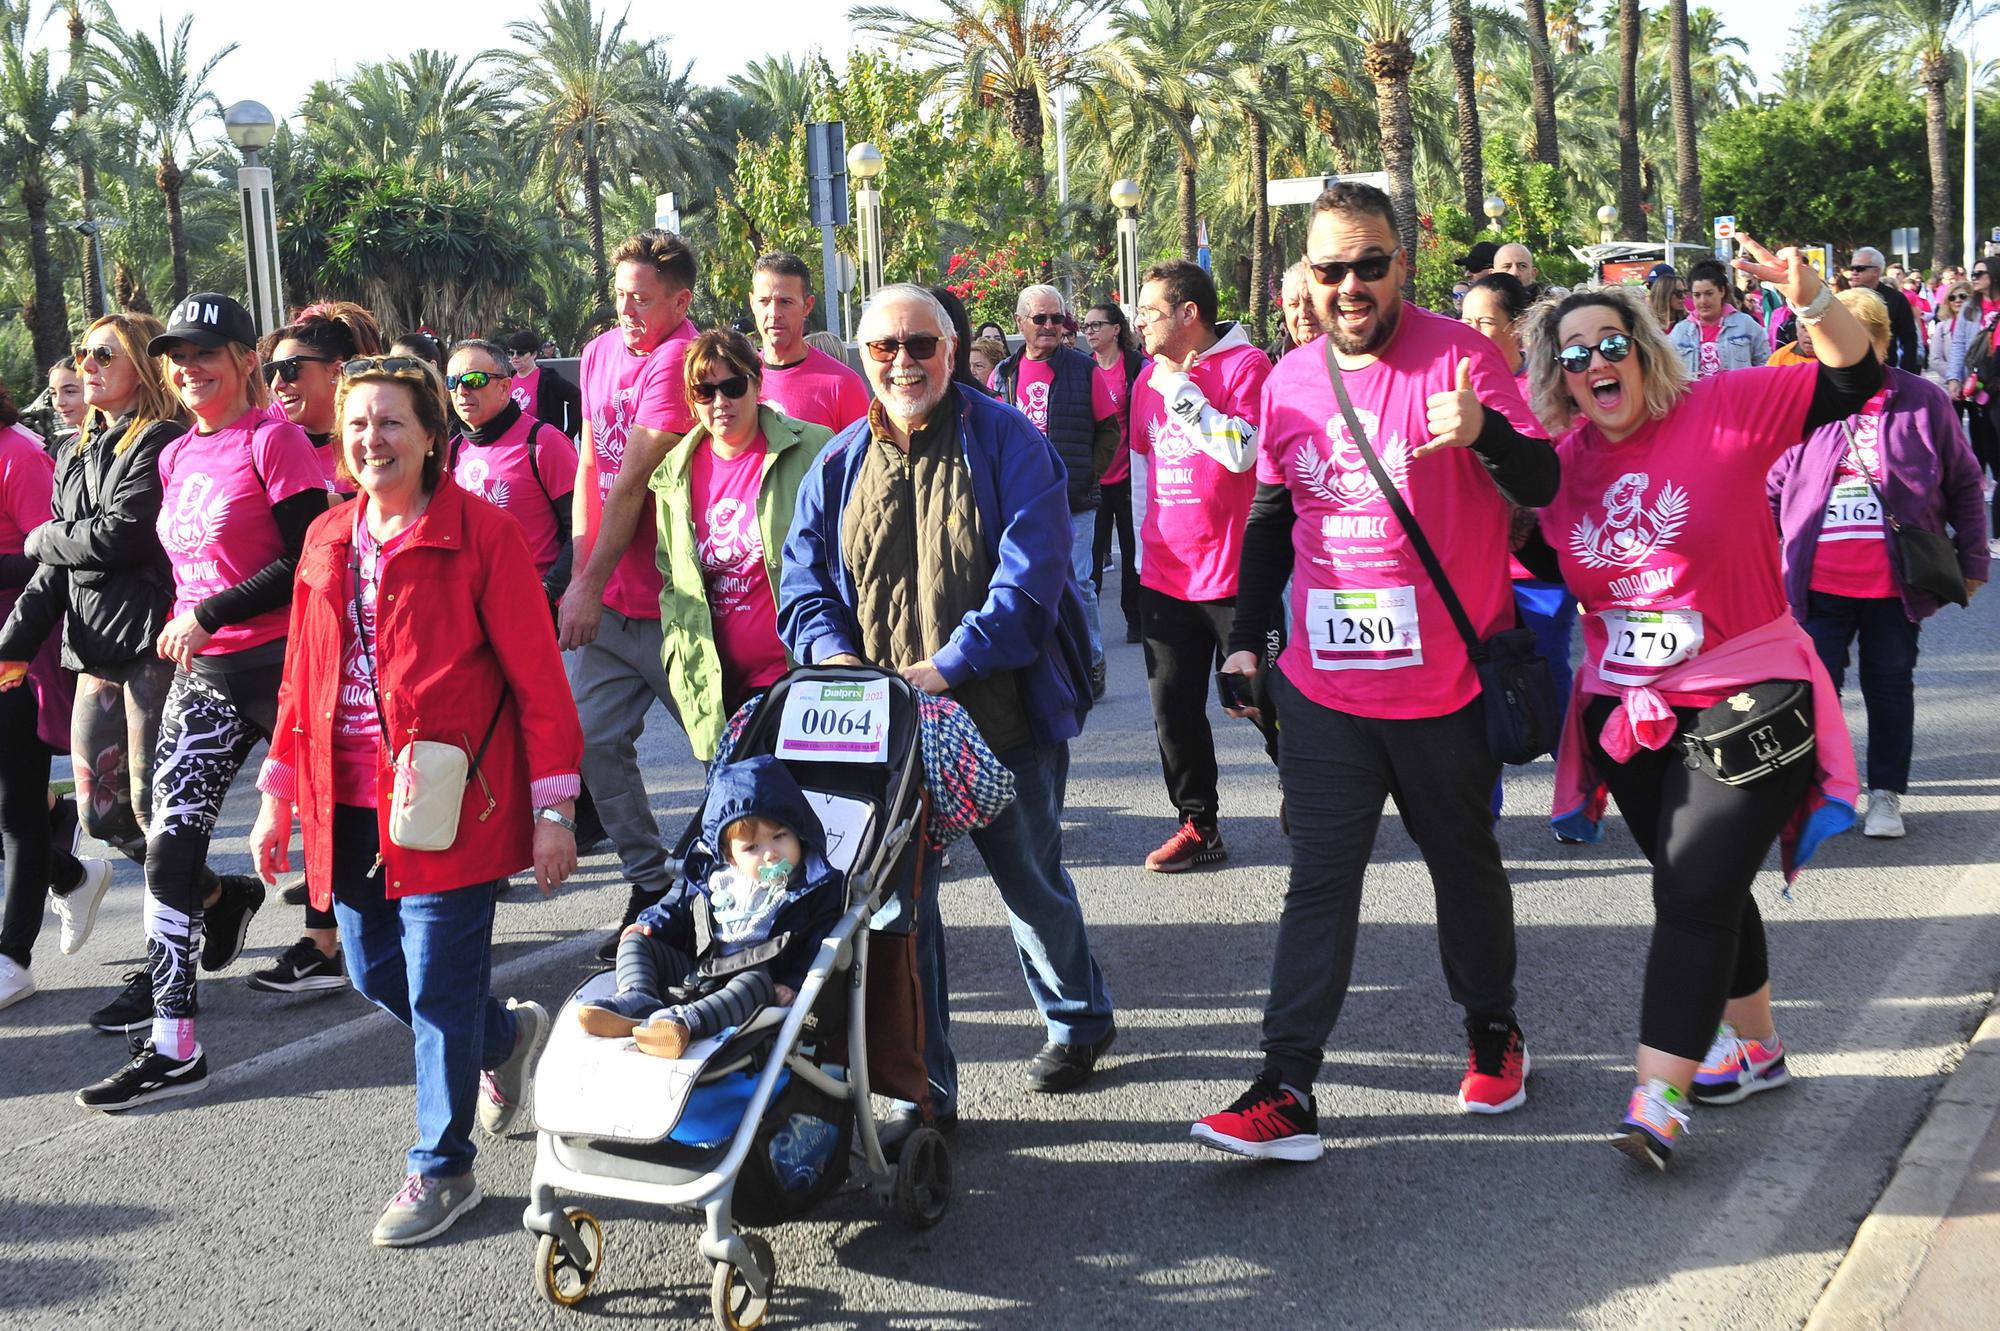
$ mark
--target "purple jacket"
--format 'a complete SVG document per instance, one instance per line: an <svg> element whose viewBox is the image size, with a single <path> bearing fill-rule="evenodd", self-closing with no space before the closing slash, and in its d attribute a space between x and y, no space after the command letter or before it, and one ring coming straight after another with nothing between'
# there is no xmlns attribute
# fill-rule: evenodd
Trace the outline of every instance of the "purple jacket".
<svg viewBox="0 0 2000 1331"><path fill-rule="evenodd" d="M1880 446L1886 475L1881 489L1890 515L1900 524L1951 534L1965 579L1986 582L1989 571L1989 528L1980 470L1945 391L1917 375L1892 367L1884 369L1889 390L1884 403ZM1818 538L1839 462L1849 445L1842 422L1821 427L1783 455L1768 474L1767 490L1781 533L1785 591L1796 619L1804 620ZM1906 614L1915 623L1935 613L1941 603L1927 592L1905 586L1900 590Z"/></svg>

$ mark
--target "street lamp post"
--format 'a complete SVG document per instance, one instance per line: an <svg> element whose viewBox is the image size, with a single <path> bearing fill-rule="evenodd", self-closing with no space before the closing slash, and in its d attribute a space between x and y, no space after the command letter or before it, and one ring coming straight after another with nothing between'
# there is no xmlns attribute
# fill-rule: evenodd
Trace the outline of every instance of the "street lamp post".
<svg viewBox="0 0 2000 1331"><path fill-rule="evenodd" d="M1129 320L1133 318L1138 299L1139 269L1139 228L1136 213L1142 197L1139 185L1131 178L1122 178L1114 183L1110 191L1110 201L1121 211L1116 226L1119 273L1119 295L1121 307Z"/></svg>
<svg viewBox="0 0 2000 1331"><path fill-rule="evenodd" d="M1614 240L1614 228L1618 218L1618 211L1614 205L1607 203L1597 208L1596 215L1600 228L1600 242L1608 244Z"/></svg>
<svg viewBox="0 0 2000 1331"><path fill-rule="evenodd" d="M1500 223L1507 210L1505 201L1497 194L1487 195L1483 203L1483 210L1488 220L1489 227L1497 232L1500 228Z"/></svg>
<svg viewBox="0 0 2000 1331"><path fill-rule="evenodd" d="M861 142L849 149L846 156L849 173L856 179L857 249L860 262L861 296L864 301L884 284L884 251L881 224L881 193L876 181L884 167L884 155L873 143Z"/></svg>
<svg viewBox="0 0 2000 1331"><path fill-rule="evenodd" d="M267 107L256 101L239 101L223 111L224 126L230 138L244 156L244 165L238 171L239 198L242 218L246 272L246 304L261 332L269 333L283 325L284 300L278 254L272 172L261 164L260 153L275 139L277 120Z"/></svg>

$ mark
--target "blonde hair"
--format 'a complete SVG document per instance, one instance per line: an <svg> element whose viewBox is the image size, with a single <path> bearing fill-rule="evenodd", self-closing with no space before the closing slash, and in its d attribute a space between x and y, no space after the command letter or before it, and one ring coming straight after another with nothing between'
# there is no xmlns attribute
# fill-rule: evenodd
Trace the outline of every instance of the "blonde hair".
<svg viewBox="0 0 2000 1331"><path fill-rule="evenodd" d="M1892 336L1890 320L1886 302L1876 291L1866 288L1853 288L1836 294L1835 299L1845 306L1863 326L1868 333L1877 356L1886 362Z"/></svg>
<svg viewBox="0 0 2000 1331"><path fill-rule="evenodd" d="M153 425L162 421L184 424L187 414L167 378L165 357L153 357L146 351L150 341L164 331L163 325L151 314L123 313L103 316L91 323L84 333L84 343L99 329L109 329L122 354L132 363L137 379L131 424L114 446L114 455L121 455ZM111 423L94 406L87 417L80 447L87 449L101 431L89 428L93 420L101 421L106 429Z"/></svg>
<svg viewBox="0 0 2000 1331"><path fill-rule="evenodd" d="M1610 287L1575 292L1558 300L1544 300L1532 308L1521 324L1528 372L1530 406L1552 436L1569 429L1577 409L1555 354L1561 348L1560 324L1567 315L1579 309L1602 307L1614 312L1630 340L1641 371L1643 398L1649 419L1666 416L1687 392L1692 380L1684 362L1662 333L1643 295L1628 287Z"/></svg>

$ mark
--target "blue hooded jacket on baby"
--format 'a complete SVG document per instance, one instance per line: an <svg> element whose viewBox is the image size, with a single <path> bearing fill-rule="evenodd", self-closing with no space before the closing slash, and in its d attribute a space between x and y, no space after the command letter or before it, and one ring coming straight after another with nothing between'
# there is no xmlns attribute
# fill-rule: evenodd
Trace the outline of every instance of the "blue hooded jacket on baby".
<svg viewBox="0 0 2000 1331"><path fill-rule="evenodd" d="M737 762L721 764L712 769L699 839L688 855L678 885L638 918L654 935L695 959L697 969L683 988L703 992L719 987L735 971L751 964L766 966L776 984L798 989L819 947L845 908L845 875L827 861L823 826L790 772L778 758L762 755ZM804 860L766 926L760 918L752 929L754 937L723 939L714 903L708 899L711 877L725 867L723 830L738 819L753 816L784 825L798 836Z"/></svg>

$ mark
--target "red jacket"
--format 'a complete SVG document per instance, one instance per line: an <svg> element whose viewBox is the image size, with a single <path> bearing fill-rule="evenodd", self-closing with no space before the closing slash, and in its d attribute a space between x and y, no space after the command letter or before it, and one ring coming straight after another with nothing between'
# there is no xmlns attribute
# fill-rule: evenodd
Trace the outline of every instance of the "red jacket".
<svg viewBox="0 0 2000 1331"><path fill-rule="evenodd" d="M390 752L414 738L457 743L471 755L492 720L504 686L512 688L480 767L497 805L486 819L487 793L477 777L469 781L454 845L440 852L405 850L389 841L387 815L394 778L386 755L377 766L377 806L386 895L391 899L487 882L520 871L532 861L531 780L577 774L582 756L582 733L549 621L547 602L517 522L490 504L472 501L447 475L425 511L382 565L377 606L377 665ZM334 791L332 729L351 595L350 552L357 509L351 502L330 510L311 525L299 564L271 761L293 771L311 900L321 909L330 905Z"/></svg>

